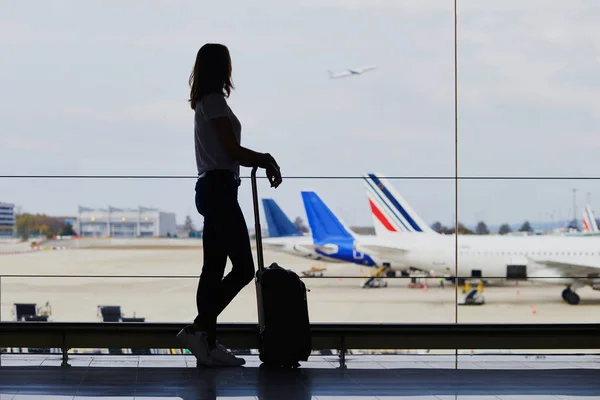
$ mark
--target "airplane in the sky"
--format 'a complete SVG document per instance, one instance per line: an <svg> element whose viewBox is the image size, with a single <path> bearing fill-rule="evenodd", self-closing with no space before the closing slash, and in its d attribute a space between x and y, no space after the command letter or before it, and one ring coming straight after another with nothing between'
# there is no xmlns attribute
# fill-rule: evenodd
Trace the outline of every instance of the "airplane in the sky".
<svg viewBox="0 0 600 400"><path fill-rule="evenodd" d="M353 69L349 69L345 71L341 72L336 72L328 71L328 72L330 79L335 79L347 77L349 76L360 75L366 72L373 70L377 68L377 66L373 65L369 66L367 66L359 68Z"/></svg>
<svg viewBox="0 0 600 400"><path fill-rule="evenodd" d="M600 238L591 236L517 236L473 235L442 235L428 228L406 202L382 176L374 174L366 174L364 180L376 232L379 239L378 243L357 243L358 249L394 263L402 263L420 269L444 275L449 274L455 275L455 241L458 241L458 277L463 278L483 278L489 280L529 280L551 284L563 284L567 286L562 293L562 298L569 304L579 304L580 298L576 290L588 284L595 290L600 290Z"/></svg>

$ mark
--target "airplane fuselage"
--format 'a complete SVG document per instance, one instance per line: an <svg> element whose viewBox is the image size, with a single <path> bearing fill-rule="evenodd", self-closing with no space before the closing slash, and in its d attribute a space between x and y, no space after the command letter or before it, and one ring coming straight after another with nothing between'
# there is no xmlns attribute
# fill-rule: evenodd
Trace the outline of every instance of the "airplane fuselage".
<svg viewBox="0 0 600 400"><path fill-rule="evenodd" d="M318 245L321 246L315 249L317 253L327 257L332 257L342 262L358 264L371 267L375 267L378 264L376 260L367 254L358 250L354 244L354 240L346 240L344 241L338 241L334 244L330 243L322 243Z"/></svg>
<svg viewBox="0 0 600 400"><path fill-rule="evenodd" d="M539 280L549 283L569 284L578 279L595 280L595 276L590 276L588 269L584 276L577 273L576 266L565 274L565 269L555 268L551 264L579 265L600 269L600 239L592 237L540 236L523 236L519 237L501 236L458 235L458 277L482 276L487 279L526 279ZM456 253L455 249L456 239L454 235L423 234L415 233L393 233L378 242L385 242L389 246L397 246L398 251L388 251L383 257L393 263L401 263L442 275L455 275Z"/></svg>

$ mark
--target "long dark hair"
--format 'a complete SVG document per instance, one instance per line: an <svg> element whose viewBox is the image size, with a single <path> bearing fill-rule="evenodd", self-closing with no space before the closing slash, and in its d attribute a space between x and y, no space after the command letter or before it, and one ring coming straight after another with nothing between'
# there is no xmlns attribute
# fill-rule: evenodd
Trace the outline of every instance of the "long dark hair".
<svg viewBox="0 0 600 400"><path fill-rule="evenodd" d="M193 70L189 77L190 93L190 104L192 109L195 109L196 103L201 100L204 95L213 92L221 92L228 98L231 92L234 87L232 83L231 76L232 67L230 54L228 48L221 44L207 43L200 48L198 52Z"/></svg>

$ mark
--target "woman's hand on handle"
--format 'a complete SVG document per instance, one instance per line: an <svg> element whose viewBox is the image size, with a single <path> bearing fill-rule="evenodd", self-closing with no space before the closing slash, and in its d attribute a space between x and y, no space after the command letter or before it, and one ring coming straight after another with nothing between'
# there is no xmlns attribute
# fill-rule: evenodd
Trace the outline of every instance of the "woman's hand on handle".
<svg viewBox="0 0 600 400"><path fill-rule="evenodd" d="M269 181L271 185L271 187L276 188L282 183L282 178L279 166L276 161L269 153L265 153L264 156L265 157L264 162L259 166L266 170L266 174Z"/></svg>
<svg viewBox="0 0 600 400"><path fill-rule="evenodd" d="M266 174L269 181L271 185L271 187L276 188L282 183L282 180L281 173L278 167L270 166L266 169Z"/></svg>

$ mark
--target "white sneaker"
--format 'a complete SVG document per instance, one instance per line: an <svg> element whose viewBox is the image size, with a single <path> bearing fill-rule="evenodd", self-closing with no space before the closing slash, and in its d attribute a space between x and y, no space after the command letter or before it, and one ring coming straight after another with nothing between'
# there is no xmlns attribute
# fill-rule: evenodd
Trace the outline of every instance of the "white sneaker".
<svg viewBox="0 0 600 400"><path fill-rule="evenodd" d="M176 336L177 338L197 359L198 364L210 366L214 364L210 354L207 341L207 332L197 332L193 333L186 327L179 332Z"/></svg>
<svg viewBox="0 0 600 400"><path fill-rule="evenodd" d="M212 365L225 366L241 366L245 364L245 359L237 357L224 346L217 343L216 347L212 350L209 353L213 363Z"/></svg>

